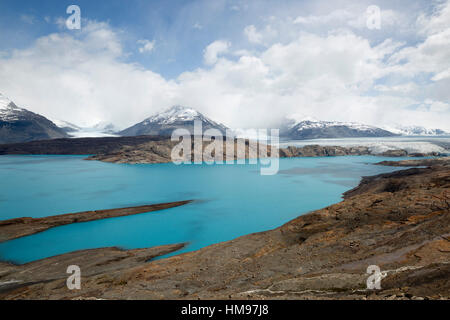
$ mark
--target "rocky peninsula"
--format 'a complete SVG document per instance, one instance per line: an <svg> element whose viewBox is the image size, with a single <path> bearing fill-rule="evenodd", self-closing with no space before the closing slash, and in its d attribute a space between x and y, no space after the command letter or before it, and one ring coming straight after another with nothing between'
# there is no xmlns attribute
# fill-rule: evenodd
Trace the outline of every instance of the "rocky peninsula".
<svg viewBox="0 0 450 320"><path fill-rule="evenodd" d="M186 201L181 201L132 207L124 208L89 211L76 213L72 213L46 217L40 218L35 218L25 217L0 221L0 242L6 241L44 231L50 228L74 223L78 223L110 218L119 217L162 210L185 205L193 201L191 200L184 200Z"/></svg>
<svg viewBox="0 0 450 320"><path fill-rule="evenodd" d="M301 216L276 229L249 235L165 259L149 260L153 257L176 250L177 246L172 246L126 251L113 248L80 251L29 263L21 266L4 263L0 264L0 299L268 299L450 299L450 163L449 159L423 162L410 162L411 166L427 166L364 178L358 187L345 193L343 202ZM81 290L68 291L65 284L66 278L65 269L70 264L79 264L83 272ZM382 280L380 290L367 289L366 281L369 276L366 272L369 265L378 265L387 275Z"/></svg>

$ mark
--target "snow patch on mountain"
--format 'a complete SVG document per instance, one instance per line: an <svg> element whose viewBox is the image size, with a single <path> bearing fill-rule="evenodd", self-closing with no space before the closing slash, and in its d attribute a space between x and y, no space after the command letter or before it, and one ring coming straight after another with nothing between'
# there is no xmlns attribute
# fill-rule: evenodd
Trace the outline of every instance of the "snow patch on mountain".
<svg viewBox="0 0 450 320"><path fill-rule="evenodd" d="M399 134L405 136L433 136L450 135L450 133L440 129L434 129L428 128L421 126L408 126L395 125L383 128L394 133Z"/></svg>
<svg viewBox="0 0 450 320"><path fill-rule="evenodd" d="M216 129L222 133L226 133L227 127L208 118L199 112L192 108L176 105L162 112L145 119L145 120L130 127L118 133L119 135L128 136L150 135L171 136L176 129L186 129L192 134L194 134L194 129L195 121L201 122L203 131L211 129Z"/></svg>
<svg viewBox="0 0 450 320"><path fill-rule="evenodd" d="M345 122L329 121L307 120L303 120L292 127L296 127L295 130L300 131L315 128L319 129L323 128L341 126L345 126L356 130L371 131L378 129L376 127L354 122Z"/></svg>
<svg viewBox="0 0 450 320"><path fill-rule="evenodd" d="M362 131L374 132L381 129L374 126L364 124L355 122L348 122L332 121L320 120L311 116L309 116L304 114L299 113L293 114L285 118L282 124L282 129L286 131L293 129L298 132L305 130L314 129L320 129L336 127L348 127L346 128Z"/></svg>
<svg viewBox="0 0 450 320"><path fill-rule="evenodd" d="M170 108L166 110L161 113L154 115L144 120L143 124L146 125L156 124L167 125L173 124L179 122L184 122L197 120L209 122L216 124L215 122L207 118L197 111L195 109L178 105Z"/></svg>
<svg viewBox="0 0 450 320"><path fill-rule="evenodd" d="M0 109L2 109L6 107L8 107L9 104L13 102L8 98L2 94L0 92Z"/></svg>
<svg viewBox="0 0 450 320"><path fill-rule="evenodd" d="M20 115L25 112L26 112L26 110L18 107L8 98L2 94L0 92L0 121L7 122L12 122L17 121L20 119Z"/></svg>
<svg viewBox="0 0 450 320"><path fill-rule="evenodd" d="M280 136L285 139L299 140L333 138L371 137L380 137L395 136L395 134L391 132L374 126L353 122L325 121L302 115L294 115L282 121L280 125Z"/></svg>

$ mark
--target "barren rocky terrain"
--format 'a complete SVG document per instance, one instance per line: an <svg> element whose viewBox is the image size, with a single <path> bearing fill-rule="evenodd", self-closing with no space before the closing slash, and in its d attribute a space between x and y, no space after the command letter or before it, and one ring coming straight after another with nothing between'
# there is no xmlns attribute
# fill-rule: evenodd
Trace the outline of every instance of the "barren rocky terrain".
<svg viewBox="0 0 450 320"><path fill-rule="evenodd" d="M0 299L269 299L450 299L450 162L438 160L424 163L414 162L414 166L426 165L426 168L416 168L364 178L358 187L345 193L343 202L301 216L274 230L244 236L234 240L206 247L200 250L162 259L148 261L152 257L178 249L173 246L124 251L112 248L80 251L17 266L5 263L0 264ZM79 264L82 271L81 290L67 290L65 270L69 264ZM381 290L366 289L367 267L376 264L386 275L381 284Z"/></svg>

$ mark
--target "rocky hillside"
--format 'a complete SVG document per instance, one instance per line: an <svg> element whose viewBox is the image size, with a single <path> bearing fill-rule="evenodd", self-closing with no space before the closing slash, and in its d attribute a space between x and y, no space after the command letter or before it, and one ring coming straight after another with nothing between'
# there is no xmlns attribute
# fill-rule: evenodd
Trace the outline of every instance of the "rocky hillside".
<svg viewBox="0 0 450 320"><path fill-rule="evenodd" d="M310 119L308 120L303 120L299 122L286 122L280 132L281 136L286 139L298 140L313 139L340 138L372 137L386 137L395 136L396 134L383 129L363 124L347 122L323 121Z"/></svg>
<svg viewBox="0 0 450 320"><path fill-rule="evenodd" d="M68 137L68 134L62 129L58 127L52 122L46 118L40 115L19 107L0 93L0 144L23 142L38 140L61 138Z"/></svg>

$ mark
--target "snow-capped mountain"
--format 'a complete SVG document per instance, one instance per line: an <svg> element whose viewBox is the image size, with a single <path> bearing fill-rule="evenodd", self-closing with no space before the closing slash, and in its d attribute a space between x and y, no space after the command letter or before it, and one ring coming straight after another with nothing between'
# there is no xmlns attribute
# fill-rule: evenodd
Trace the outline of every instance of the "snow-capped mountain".
<svg viewBox="0 0 450 320"><path fill-rule="evenodd" d="M40 140L60 138L68 137L67 133L57 126L51 121L40 115L19 107L4 95L0 94L0 143L7 143L26 142L36 140Z"/></svg>
<svg viewBox="0 0 450 320"><path fill-rule="evenodd" d="M317 120L313 118L305 118L297 122L297 121L290 119L286 119L281 126L280 131L281 138L298 140L311 139L340 138L363 137L384 137L395 136L396 134L386 130L372 126L358 123L350 122L324 121Z"/></svg>
<svg viewBox="0 0 450 320"><path fill-rule="evenodd" d="M450 135L450 133L440 129L434 129L426 128L422 126L403 126L398 125L390 127L385 127L385 129L397 134L404 136L433 136Z"/></svg>
<svg viewBox="0 0 450 320"><path fill-rule="evenodd" d="M208 118L194 109L188 107L178 106L174 106L161 113L156 114L133 126L119 132L119 135L126 136L151 135L171 136L172 133L175 129L182 128L189 130L193 134L194 121L201 121L203 131L213 128L218 130L224 134L227 129L227 127Z"/></svg>

